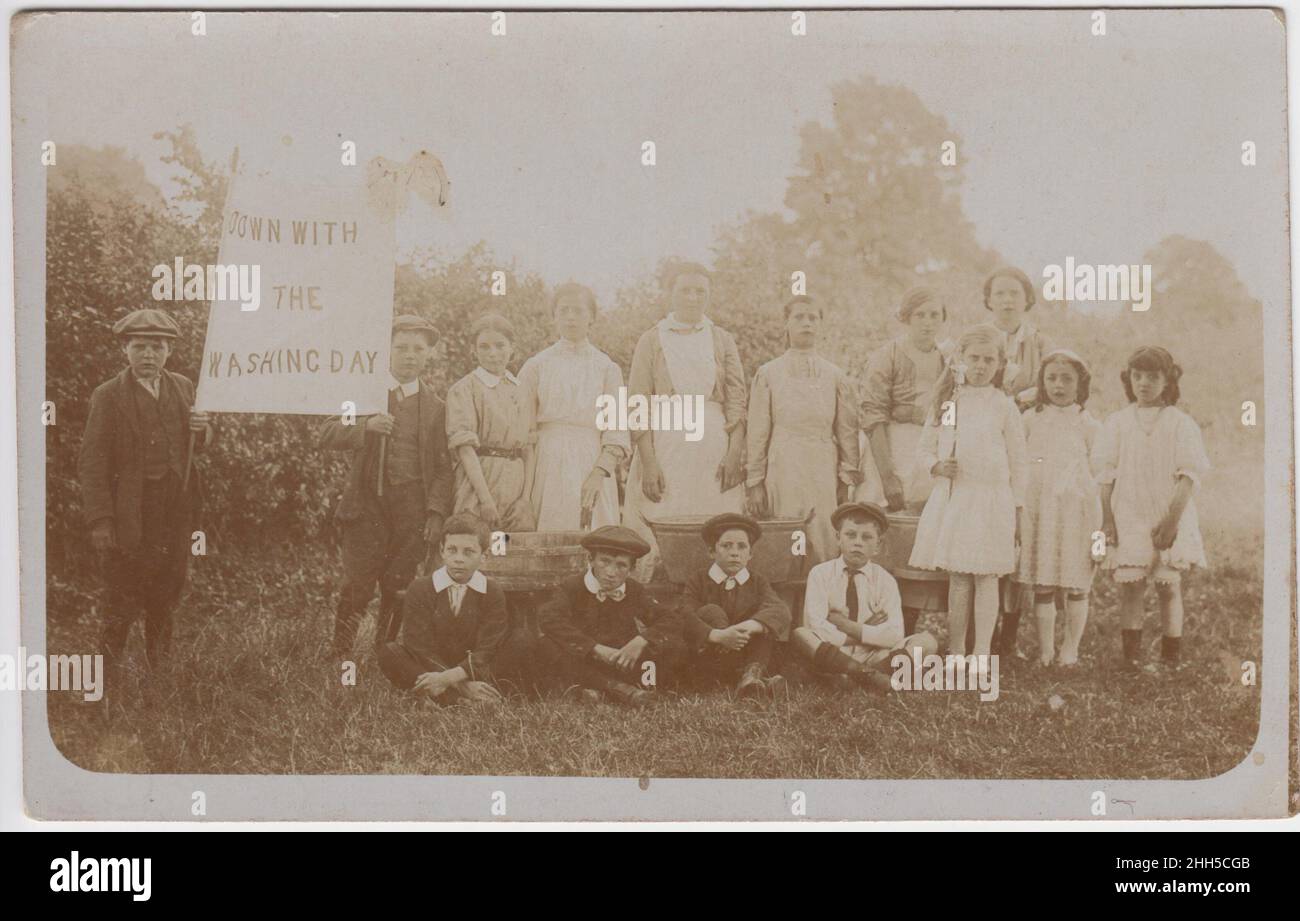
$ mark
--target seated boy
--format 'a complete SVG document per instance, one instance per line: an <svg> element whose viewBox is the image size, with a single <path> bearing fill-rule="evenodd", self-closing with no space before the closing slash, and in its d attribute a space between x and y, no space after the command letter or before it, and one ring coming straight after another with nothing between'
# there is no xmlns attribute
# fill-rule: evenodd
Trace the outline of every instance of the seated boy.
<svg viewBox="0 0 1300 921"><path fill-rule="evenodd" d="M680 618L675 610L661 606L647 594L641 583L629 578L634 562L650 551L649 545L630 529L620 526L603 526L583 536L581 543L589 554L589 567L584 574L570 577L559 586L554 597L537 611L541 656L552 661L569 682L602 693L614 701L641 707L654 701L648 688L664 685L684 654ZM653 662L653 672L643 666Z"/></svg>
<svg viewBox="0 0 1300 921"><path fill-rule="evenodd" d="M923 655L936 653L937 641L927 632L905 637L899 589L892 575L872 561L889 520L885 512L875 504L852 502L839 506L831 516L841 556L814 566L807 576L803 625L794 631L793 646L821 674L844 675L870 690L887 694L891 689L892 658L898 653L921 646Z"/></svg>
<svg viewBox="0 0 1300 921"><path fill-rule="evenodd" d="M490 682L499 677L502 669L501 653L509 629L504 592L478 571L490 536L485 525L473 515L457 514L445 520L441 542L443 566L426 577L417 577L406 591L399 639L377 645L379 668L396 687L427 696L442 704L465 699L490 702L500 700L502 695Z"/></svg>
<svg viewBox="0 0 1300 921"><path fill-rule="evenodd" d="M685 641L692 656L692 671L696 677L733 684L739 697L759 697L786 693L785 679L780 676L767 676L776 643L788 639L791 620L790 610L763 575L748 569L753 546L763 534L756 520L733 512L712 517L702 525L701 534L714 562L707 570L699 570L687 580L682 598Z"/></svg>

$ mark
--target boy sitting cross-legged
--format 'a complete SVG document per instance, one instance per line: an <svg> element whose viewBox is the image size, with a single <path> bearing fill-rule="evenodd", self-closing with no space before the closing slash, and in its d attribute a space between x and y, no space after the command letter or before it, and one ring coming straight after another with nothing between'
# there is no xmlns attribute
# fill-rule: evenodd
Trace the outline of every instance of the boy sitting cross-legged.
<svg viewBox="0 0 1300 921"><path fill-rule="evenodd" d="M636 580L629 578L634 562L650 550L649 545L630 529L620 526L604 526L584 535L580 543L589 553L589 567L584 574L570 577L559 586L554 597L538 610L537 618L542 638L538 648L541 657L552 662L565 679L584 688L601 692L614 701L641 707L654 701L648 688L664 685L684 654L680 618L675 610L658 604Z"/></svg>
<svg viewBox="0 0 1300 921"><path fill-rule="evenodd" d="M443 566L426 577L416 577L406 592L399 640L378 645L378 659L381 670L396 687L425 695L442 704L465 699L490 702L501 700L501 693L490 683L511 671L503 655L509 625L504 592L478 569L490 536L485 525L477 517L457 513L445 521L441 543Z"/></svg>
<svg viewBox="0 0 1300 921"><path fill-rule="evenodd" d="M748 569L754 543L762 537L761 526L753 519L733 512L712 517L702 525L701 535L714 560L711 566L692 575L686 582L682 600L685 640L692 655L692 671L697 678L733 684L739 697L759 697L786 692L785 680L779 675L767 676L776 643L788 639L791 619L790 609L761 574Z"/></svg>
<svg viewBox="0 0 1300 921"><path fill-rule="evenodd" d="M921 647L923 656L937 652L937 641L927 632L905 637L900 595L895 579L871 559L877 552L881 534L889 527L887 514L875 504L852 502L839 506L831 516L841 555L811 568L807 578L803 625L794 631L793 644L818 673L845 675L870 690L883 694L890 691L891 660L897 653Z"/></svg>

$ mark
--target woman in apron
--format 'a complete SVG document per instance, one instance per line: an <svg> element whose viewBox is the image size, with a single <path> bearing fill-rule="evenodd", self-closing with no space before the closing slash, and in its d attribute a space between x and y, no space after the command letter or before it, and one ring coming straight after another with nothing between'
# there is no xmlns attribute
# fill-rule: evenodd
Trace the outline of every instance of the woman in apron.
<svg viewBox="0 0 1300 921"><path fill-rule="evenodd" d="M836 556L839 551L829 516L860 477L857 415L853 387L842 370L815 352L822 321L822 311L809 296L796 296L784 305L789 347L784 354L766 363L756 372L750 398L747 427L746 504L750 514L758 518L802 518L815 509L808 532L808 566Z"/></svg>
<svg viewBox="0 0 1300 921"><path fill-rule="evenodd" d="M642 516L652 520L688 516L706 518L724 512L741 512L746 401L746 384L735 340L730 333L713 324L706 313L710 300L711 277L707 269L696 263L682 263L671 268L661 282L670 307L667 316L640 337L634 351L628 384L629 395L677 395L693 404L703 396L703 417L696 420L698 440L691 440L684 431L632 432L634 452L626 489L625 524L641 535L653 548L637 565L642 580L649 579L659 558L658 547Z"/></svg>

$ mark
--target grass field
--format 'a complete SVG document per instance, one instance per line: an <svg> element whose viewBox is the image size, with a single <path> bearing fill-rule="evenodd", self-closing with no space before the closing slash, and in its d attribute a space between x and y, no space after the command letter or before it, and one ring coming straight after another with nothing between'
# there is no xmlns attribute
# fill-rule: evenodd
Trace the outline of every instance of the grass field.
<svg viewBox="0 0 1300 921"><path fill-rule="evenodd" d="M884 700L816 687L799 688L788 701L757 703L732 700L726 693L681 695L633 716L612 704L518 698L503 708L438 707L398 694L383 679L368 649L368 627L360 637L358 686L342 687L337 665L327 659L336 563L331 555L287 550L251 558L207 557L196 566L178 617L173 663L152 678L143 670L143 639L133 630L127 673L105 703L85 703L73 691L50 694L51 735L64 755L88 770L117 772L494 774L645 777L952 778L1205 778L1227 771L1248 755L1258 727L1258 689L1240 685L1241 661L1260 658L1261 594L1256 572L1230 568L1195 575L1186 583L1188 669L1173 675L1131 675L1117 670L1118 632L1112 586L1099 580L1081 667L1068 674L1029 666L1002 674L1000 699L983 704L975 693L905 692ZM96 648L99 621L93 580L50 581L52 653L82 653ZM1159 628L1154 612L1147 623L1148 654L1157 656ZM1021 629L1021 647L1032 655L1036 642L1029 622Z"/></svg>

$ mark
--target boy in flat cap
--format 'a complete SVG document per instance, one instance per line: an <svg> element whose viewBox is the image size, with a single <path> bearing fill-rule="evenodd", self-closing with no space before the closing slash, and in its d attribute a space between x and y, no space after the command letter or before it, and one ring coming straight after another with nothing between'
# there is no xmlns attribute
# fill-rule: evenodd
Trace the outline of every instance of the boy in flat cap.
<svg viewBox="0 0 1300 921"><path fill-rule="evenodd" d="M886 512L873 503L851 502L839 506L831 516L831 524L836 533L840 556L812 567L807 576L803 625L794 631L793 644L797 652L810 661L815 672L845 676L872 691L880 693L890 692L891 661L896 654L920 646L924 656L937 651L937 641L927 632L905 637L900 595L896 580L872 559L889 524Z"/></svg>
<svg viewBox="0 0 1300 921"><path fill-rule="evenodd" d="M682 597L685 644L692 655L691 673L706 681L731 683L740 697L762 697L786 691L784 677L767 675L777 642L788 640L791 618L790 609L762 574L749 569L754 544L763 536L760 525L753 519L737 513L725 513L712 517L702 525L701 535L713 559L712 565L689 576Z"/></svg>
<svg viewBox="0 0 1300 921"><path fill-rule="evenodd" d="M319 430L319 442L323 447L351 452L351 463L345 491L335 513L342 532L343 583L337 605L332 651L343 659L350 655L358 626L378 586L380 590L380 607L375 639L378 646L395 638L400 622L400 596L413 579L429 547L439 541L442 524L451 507L451 463L447 447L444 402L421 384L420 377L432 354L438 336L432 324L417 315L402 315L394 319L391 344L388 412L359 417L350 425L337 418L324 421Z"/></svg>
<svg viewBox="0 0 1300 921"><path fill-rule="evenodd" d="M94 548L100 553L106 584L104 653L110 665L123 654L132 622L144 615L147 661L152 668L160 663L169 649L172 632L172 612L185 584L192 532L197 525L201 499L198 472L190 469L190 434L195 434L194 450L202 450L212 440L212 426L207 413L192 411L196 389L189 379L164 368L180 329L166 312L151 308L133 311L114 325L128 366L93 392L79 457L83 512Z"/></svg>
<svg viewBox="0 0 1300 921"><path fill-rule="evenodd" d="M589 569L582 575L570 577L559 586L554 597L537 611L540 633L539 653L558 667L564 678L582 687L601 692L614 701L641 707L654 701L648 689L665 685L684 655L680 617L673 608L660 606L630 574L635 562L651 550L648 544L631 529L614 525L601 527L583 536L581 544L589 553Z"/></svg>

